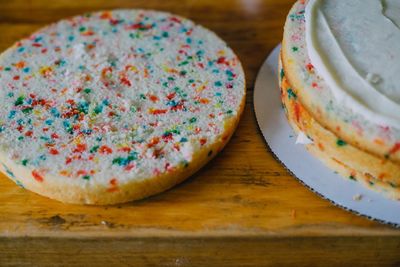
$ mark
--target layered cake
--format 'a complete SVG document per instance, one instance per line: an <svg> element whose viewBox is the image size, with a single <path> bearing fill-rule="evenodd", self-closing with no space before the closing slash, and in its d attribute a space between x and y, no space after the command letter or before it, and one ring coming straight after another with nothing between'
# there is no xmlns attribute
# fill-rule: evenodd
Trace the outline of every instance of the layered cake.
<svg viewBox="0 0 400 267"><path fill-rule="evenodd" d="M18 42L0 56L0 169L19 186L48 197L70 203L97 204L109 204L125 202L146 197L163 191L182 181L203 166L219 152L229 140L237 124L245 104L245 80L241 64L231 49L212 32L184 18L167 13L141 10L117 10L87 14L61 21L40 30L28 38Z"/></svg>
<svg viewBox="0 0 400 267"><path fill-rule="evenodd" d="M280 79L282 101L290 124L299 135L299 141L306 145L309 151L333 169L346 178L359 181L370 187L382 192L393 199L400 199L400 74L400 5L398 1L358 0L339 1L319 0L297 1L289 13L285 26L280 59Z"/></svg>

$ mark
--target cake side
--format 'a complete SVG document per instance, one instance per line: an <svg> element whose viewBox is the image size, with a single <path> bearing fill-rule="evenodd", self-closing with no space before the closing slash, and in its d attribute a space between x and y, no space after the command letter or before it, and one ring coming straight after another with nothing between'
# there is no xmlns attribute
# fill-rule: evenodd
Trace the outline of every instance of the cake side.
<svg viewBox="0 0 400 267"><path fill-rule="evenodd" d="M322 162L345 178L358 181L372 189L383 193L389 197L395 199L400 199L400 165L387 160L383 160L376 156L360 150L347 143L339 138L333 133L323 127L311 116L298 99L296 90L290 85L285 76L280 76L281 99L289 122L291 126L298 135L302 135L306 140L302 142L310 152Z"/></svg>

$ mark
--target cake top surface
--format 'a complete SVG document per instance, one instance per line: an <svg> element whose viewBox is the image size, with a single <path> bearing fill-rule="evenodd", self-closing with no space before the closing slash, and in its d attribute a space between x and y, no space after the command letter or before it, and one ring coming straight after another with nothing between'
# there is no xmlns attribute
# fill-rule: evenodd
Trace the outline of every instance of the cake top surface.
<svg viewBox="0 0 400 267"><path fill-rule="evenodd" d="M186 19L162 12L139 10L117 10L88 14L61 21L45 28L18 43L0 56L0 152L19 164L31 169L34 177L40 182L45 175L78 179L83 183L107 183L116 179L121 183L130 179L145 179L189 164L196 152L216 141L224 132L225 122L237 114L245 94L243 70L237 58L224 42L213 33Z"/></svg>
<svg viewBox="0 0 400 267"><path fill-rule="evenodd" d="M325 81L330 88L337 101L348 108L383 126L392 126L400 129L400 51L399 47L400 39L400 2L396 0L359 0L343 1L309 0L305 10L305 30L308 54L312 64L316 71Z"/></svg>

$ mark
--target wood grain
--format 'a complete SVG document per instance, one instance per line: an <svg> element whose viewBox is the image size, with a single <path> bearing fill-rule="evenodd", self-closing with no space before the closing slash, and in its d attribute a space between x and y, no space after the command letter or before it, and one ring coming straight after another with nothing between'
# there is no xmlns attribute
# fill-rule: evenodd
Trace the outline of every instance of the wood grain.
<svg viewBox="0 0 400 267"><path fill-rule="evenodd" d="M236 51L245 68L248 91L247 104L243 118L232 140L219 156L189 180L167 192L141 201L116 206L92 207L62 204L20 189L2 175L0 179L0 266L45 266L64 265L75 266L90 265L127 266L273 266L313 266L323 263L327 266L400 266L400 231L358 216L338 208L311 192L288 173L269 151L258 130L252 106L253 88L256 75L264 59L281 39L283 24L287 13L294 1L284 0L188 0L172 1L150 0L88 0L84 1L0 0L0 50L4 50L20 38L24 37L48 23L70 16L90 11L117 8L143 8L164 10L188 17L216 32Z"/></svg>

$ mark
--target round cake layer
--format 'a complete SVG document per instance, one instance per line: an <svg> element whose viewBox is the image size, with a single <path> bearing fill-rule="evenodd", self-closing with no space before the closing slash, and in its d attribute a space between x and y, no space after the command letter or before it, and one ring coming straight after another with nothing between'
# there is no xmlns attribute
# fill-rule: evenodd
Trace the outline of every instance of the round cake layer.
<svg viewBox="0 0 400 267"><path fill-rule="evenodd" d="M335 97L331 89L315 69L309 57L306 40L306 32L305 9L308 1L298 1L293 7L288 16L285 26L283 43L282 44L282 59L286 76L292 86L296 88L299 92L298 96L303 105L318 122L346 142L364 150L368 151L381 157L395 161L400 163L400 129L387 125L383 125L370 120L368 117L353 110L337 99Z"/></svg>
<svg viewBox="0 0 400 267"><path fill-rule="evenodd" d="M400 199L400 165L394 163L388 160L383 160L366 152L362 151L340 139L334 134L320 125L307 111L297 97L297 92L289 83L284 75L280 77L281 96L284 107L290 124L300 137L303 136L302 143L306 145L307 149L320 160L343 176L353 180L357 180L376 190L384 192L391 198Z"/></svg>
<svg viewBox="0 0 400 267"><path fill-rule="evenodd" d="M160 192L183 180L210 160L226 143L235 129L244 106L245 98L245 78L240 62L230 48L212 32L186 19L163 12L136 10L117 10L87 14L62 21L40 30L28 38L20 41L0 56L0 81L2 85L0 92L0 159L5 173L20 185L37 193L66 202L94 204L108 204L129 201Z"/></svg>

